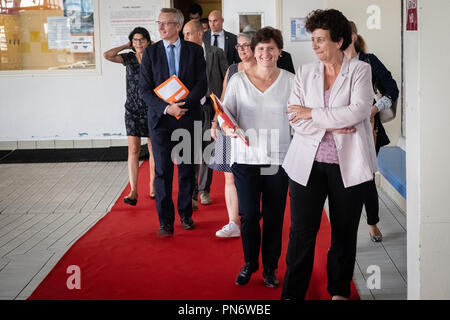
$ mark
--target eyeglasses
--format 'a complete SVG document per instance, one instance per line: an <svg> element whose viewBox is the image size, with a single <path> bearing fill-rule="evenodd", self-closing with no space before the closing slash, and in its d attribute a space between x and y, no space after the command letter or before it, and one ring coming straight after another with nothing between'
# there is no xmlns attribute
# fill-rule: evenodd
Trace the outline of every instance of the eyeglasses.
<svg viewBox="0 0 450 320"><path fill-rule="evenodd" d="M132 41L138 43L136 42L143 43L147 41L147 39L143 38L133 38Z"/></svg>
<svg viewBox="0 0 450 320"><path fill-rule="evenodd" d="M326 40L326 38L324 37L312 37L311 39L313 43L315 42L319 44L321 44L325 42Z"/></svg>
<svg viewBox="0 0 450 320"><path fill-rule="evenodd" d="M156 21L156 22L158 25L159 26L165 27L169 25L170 24L177 24L177 22L173 22L173 21L166 22Z"/></svg>
<svg viewBox="0 0 450 320"><path fill-rule="evenodd" d="M246 43L245 43L241 45L239 44L235 45L235 49L238 50L242 49L243 50L244 50L250 47L250 44Z"/></svg>

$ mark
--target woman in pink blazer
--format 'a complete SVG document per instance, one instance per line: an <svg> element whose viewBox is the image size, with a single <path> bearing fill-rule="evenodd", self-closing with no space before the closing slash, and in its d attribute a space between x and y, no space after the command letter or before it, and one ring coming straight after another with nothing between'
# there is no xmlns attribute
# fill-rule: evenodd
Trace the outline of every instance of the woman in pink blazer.
<svg viewBox="0 0 450 320"><path fill-rule="evenodd" d="M287 270L283 286L282 299L304 299L307 291L313 266L315 242L320 223L325 200L329 199L329 213L332 232L332 238L327 262L328 290L333 299L346 299L349 295L356 254L357 232L363 204L365 183L373 179L373 175L377 168L370 118L373 95L370 65L358 60L348 60L343 52L351 42L351 31L347 19L335 9L313 11L307 16L306 29L312 33L312 47L320 61L302 66L298 69L291 95L288 102L288 110L290 121L295 133L282 166L289 177L291 212L291 226L287 257Z"/></svg>

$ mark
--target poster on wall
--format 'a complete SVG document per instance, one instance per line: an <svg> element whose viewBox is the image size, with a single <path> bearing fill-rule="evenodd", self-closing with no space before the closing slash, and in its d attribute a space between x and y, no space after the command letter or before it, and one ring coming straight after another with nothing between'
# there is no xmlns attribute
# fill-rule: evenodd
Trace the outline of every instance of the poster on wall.
<svg viewBox="0 0 450 320"><path fill-rule="evenodd" d="M406 30L409 31L417 31L418 29L418 25L417 6L417 1L419 0L407 0L407 6L406 4L407 10L407 17Z"/></svg>
<svg viewBox="0 0 450 320"><path fill-rule="evenodd" d="M108 11L107 16L109 20L109 31L110 47L117 47L125 44L129 41L128 36L131 31L136 27L142 27L148 30L152 41L156 41L159 40L159 35L157 31L156 21L160 8L158 5L161 1L135 0L127 0L125 5L123 1L113 0L115 1L108 1Z"/></svg>
<svg viewBox="0 0 450 320"><path fill-rule="evenodd" d="M70 42L71 38L70 29L70 21L68 17L47 17L47 25L48 47L50 49L66 49L70 48Z"/></svg>
<svg viewBox="0 0 450 320"><path fill-rule="evenodd" d="M75 34L86 33L94 33L94 15L93 0L64 0L64 15L69 18L70 22L70 28L71 33Z"/></svg>
<svg viewBox="0 0 450 320"><path fill-rule="evenodd" d="M252 13L246 12L239 12L241 13L238 13L239 28L238 26L239 33L244 32L255 32L260 29L261 29L264 23L263 18L264 14L261 12Z"/></svg>
<svg viewBox="0 0 450 320"><path fill-rule="evenodd" d="M302 18L290 18L291 22L291 34L290 38L291 42L311 41L311 34L307 32L305 26L306 22L306 18Z"/></svg>
<svg viewBox="0 0 450 320"><path fill-rule="evenodd" d="M72 53L92 53L94 50L94 45L93 36L72 36L71 39L71 46L70 48Z"/></svg>

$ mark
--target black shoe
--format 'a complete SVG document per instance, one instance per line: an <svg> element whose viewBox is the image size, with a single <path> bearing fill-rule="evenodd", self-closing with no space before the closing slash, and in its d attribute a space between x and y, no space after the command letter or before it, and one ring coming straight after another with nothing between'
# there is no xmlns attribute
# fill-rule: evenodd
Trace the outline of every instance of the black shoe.
<svg viewBox="0 0 450 320"><path fill-rule="evenodd" d="M279 281L276 277L275 274L275 270L264 270L263 273L263 278L266 286L270 288L275 288L279 287Z"/></svg>
<svg viewBox="0 0 450 320"><path fill-rule="evenodd" d="M160 236L163 236L168 237L173 235L174 231L173 226L167 225L163 225L165 226L161 226L157 233L159 237Z"/></svg>
<svg viewBox="0 0 450 320"><path fill-rule="evenodd" d="M236 279L235 284L240 285L244 285L248 283L250 279L252 273L256 272L258 268L252 267L253 266L249 263L245 263L245 264L242 268Z"/></svg>
<svg viewBox="0 0 450 320"><path fill-rule="evenodd" d="M186 217L181 220L182 227L186 230L194 229L195 226L193 221L191 217Z"/></svg>
<svg viewBox="0 0 450 320"><path fill-rule="evenodd" d="M137 204L137 199L133 199L128 197L126 197L122 200L124 200L124 203L132 206L136 206Z"/></svg>

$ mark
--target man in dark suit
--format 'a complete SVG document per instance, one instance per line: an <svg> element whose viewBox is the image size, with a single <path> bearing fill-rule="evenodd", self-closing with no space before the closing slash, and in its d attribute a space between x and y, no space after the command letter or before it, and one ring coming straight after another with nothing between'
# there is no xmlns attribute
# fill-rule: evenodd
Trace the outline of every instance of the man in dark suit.
<svg viewBox="0 0 450 320"><path fill-rule="evenodd" d="M198 209L198 196L200 193L200 202L204 205L208 205L212 203L209 193L212 180L212 170L208 167L210 155L207 151L204 155L205 149L213 142L210 140L205 140L205 136L211 136L204 133L211 129L211 121L213 120L215 112L211 98L209 96L212 92L220 98L223 86L223 82L228 66L226 57L222 49L214 46L205 46L203 43L203 29L200 21L190 21L184 26L183 31L184 37L186 41L190 41L202 46L205 52L206 66L206 73L208 85L208 92L204 99L201 100L203 113L202 130L202 151L201 164L195 164L195 183L192 204L194 210Z"/></svg>
<svg viewBox="0 0 450 320"><path fill-rule="evenodd" d="M290 53L286 52L287 51L282 50L281 54L278 60L277 61L277 67L281 69L283 69L292 73L295 74L295 70L292 59Z"/></svg>
<svg viewBox="0 0 450 320"><path fill-rule="evenodd" d="M194 121L201 121L202 117L200 101L206 94L207 87L205 63L202 47L196 44L179 39L179 33L183 25L184 17L178 9L162 8L157 22L159 32L162 40L147 48L144 52L141 65L140 86L142 96L148 107L148 121L155 161L155 174L156 206L160 223L158 235L169 236L173 235L174 213L174 204L172 198L173 162L170 154L181 146L181 152L175 152L178 169L178 198L177 207L183 229L191 229L195 227L192 218L192 196L194 183L193 148ZM190 92L186 98L176 103L170 103L160 99L153 90L175 73ZM182 135L182 142L177 144L178 135Z"/></svg>
<svg viewBox="0 0 450 320"><path fill-rule="evenodd" d="M235 47L237 43L237 36L234 34L223 30L223 24L224 20L220 11L214 10L210 12L208 18L209 22L210 30L204 33L203 40L205 47L211 46L215 46L221 48L225 53L229 65L240 62L241 61L239 57L238 53Z"/></svg>

